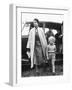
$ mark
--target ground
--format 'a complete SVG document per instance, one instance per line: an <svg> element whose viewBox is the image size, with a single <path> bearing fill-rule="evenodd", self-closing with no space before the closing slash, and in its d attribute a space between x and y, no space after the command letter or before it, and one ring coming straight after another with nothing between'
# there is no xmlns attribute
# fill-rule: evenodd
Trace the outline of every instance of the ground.
<svg viewBox="0 0 72 90"><path fill-rule="evenodd" d="M26 66L24 66L22 67L23 71L22 69L22 77L26 77L37 76L50 76L55 75L53 76L59 75L63 75L63 65L62 64L58 65L60 64L54 66L56 67L55 71L56 70L55 74L52 73L52 67L50 65L46 65L40 66L38 67L38 71L37 73L35 67L32 69L31 69L27 67L26 71L24 67Z"/></svg>

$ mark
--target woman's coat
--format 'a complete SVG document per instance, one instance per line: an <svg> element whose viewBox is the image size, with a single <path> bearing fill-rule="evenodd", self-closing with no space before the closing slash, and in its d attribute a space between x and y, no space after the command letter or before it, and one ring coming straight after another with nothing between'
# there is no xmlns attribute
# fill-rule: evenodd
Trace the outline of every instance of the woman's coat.
<svg viewBox="0 0 72 90"><path fill-rule="evenodd" d="M33 62L34 57L34 53L35 41L35 28L32 28L30 31L27 44L27 48L30 48L30 52L31 62L31 68L33 68L34 60ZM46 51L47 43L45 35L43 29L38 27L38 30L37 28L39 36L42 47L43 53L45 57L46 55Z"/></svg>

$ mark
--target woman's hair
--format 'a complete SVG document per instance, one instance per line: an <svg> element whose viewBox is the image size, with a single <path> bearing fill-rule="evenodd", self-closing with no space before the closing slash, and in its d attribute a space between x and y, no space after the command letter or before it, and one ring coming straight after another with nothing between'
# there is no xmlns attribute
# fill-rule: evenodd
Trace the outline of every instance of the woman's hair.
<svg viewBox="0 0 72 90"><path fill-rule="evenodd" d="M33 20L37 21L38 25L39 24L39 20L36 18Z"/></svg>
<svg viewBox="0 0 72 90"><path fill-rule="evenodd" d="M34 26L33 21L30 26L30 28L31 30ZM38 23L38 27L39 25L39 21L36 17L34 20Z"/></svg>

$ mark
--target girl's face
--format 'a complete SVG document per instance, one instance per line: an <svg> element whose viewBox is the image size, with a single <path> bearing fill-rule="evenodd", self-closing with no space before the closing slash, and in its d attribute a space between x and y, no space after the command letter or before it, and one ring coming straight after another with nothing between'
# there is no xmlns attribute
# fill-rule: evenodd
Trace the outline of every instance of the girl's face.
<svg viewBox="0 0 72 90"><path fill-rule="evenodd" d="M50 40L49 42L52 46L54 44L53 40Z"/></svg>
<svg viewBox="0 0 72 90"><path fill-rule="evenodd" d="M38 27L38 24L36 20L33 21L34 27Z"/></svg>

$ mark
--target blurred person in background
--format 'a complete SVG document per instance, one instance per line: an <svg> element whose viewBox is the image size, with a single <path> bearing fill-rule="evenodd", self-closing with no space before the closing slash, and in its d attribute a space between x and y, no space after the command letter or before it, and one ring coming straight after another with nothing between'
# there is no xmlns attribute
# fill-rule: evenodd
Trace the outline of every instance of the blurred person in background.
<svg viewBox="0 0 72 90"><path fill-rule="evenodd" d="M47 44L48 42L48 40L50 36L54 36L53 31L52 33L52 29L49 29L48 33L47 31L46 34Z"/></svg>

